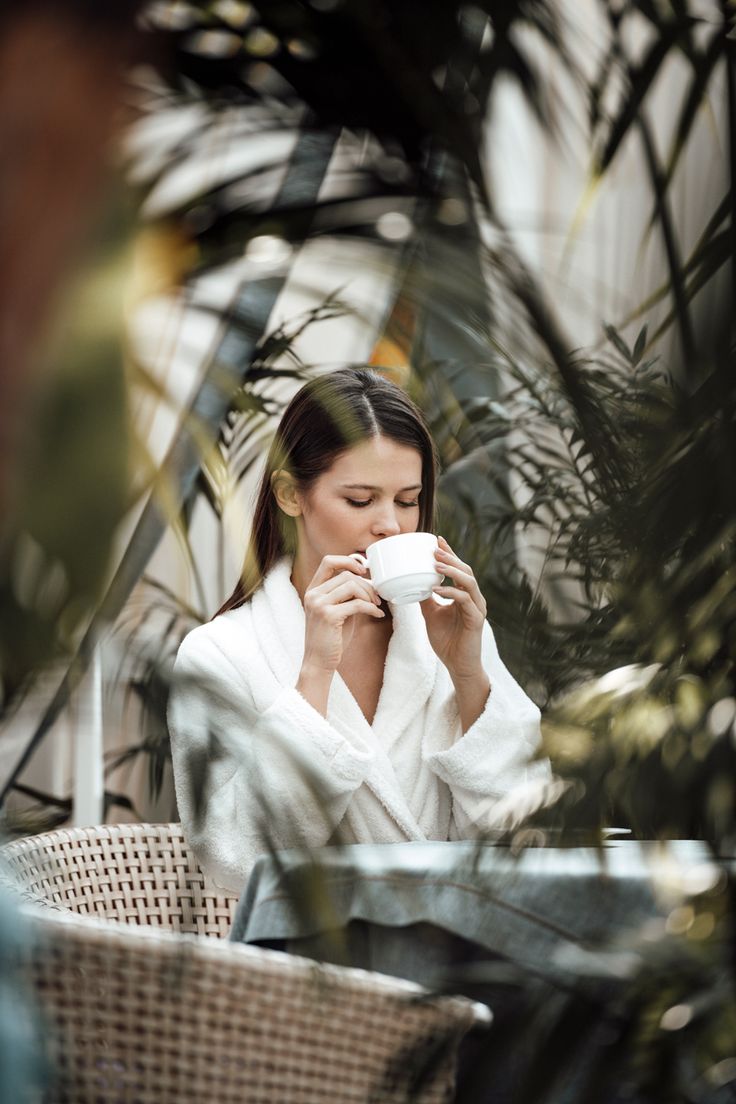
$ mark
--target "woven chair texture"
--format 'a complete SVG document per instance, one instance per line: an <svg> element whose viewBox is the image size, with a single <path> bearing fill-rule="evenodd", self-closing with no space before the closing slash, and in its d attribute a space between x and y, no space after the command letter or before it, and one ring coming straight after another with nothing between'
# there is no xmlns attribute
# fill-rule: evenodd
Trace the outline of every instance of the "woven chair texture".
<svg viewBox="0 0 736 1104"><path fill-rule="evenodd" d="M410 1100L430 1104L451 1101L457 1048L467 1029L488 1019L488 1012L466 1000L451 998L428 999L419 986L359 970L323 965L277 952L232 944L218 937L227 933L236 898L209 892L178 827L137 825L54 832L10 844L2 851L26 898L21 907L37 935L25 966L39 996L48 1031L49 1053L57 1075L48 1101L68 1104L268 1104L404 1104Z"/></svg>
<svg viewBox="0 0 736 1104"><path fill-rule="evenodd" d="M3 848L3 856L25 898L87 915L141 925L161 927L182 933L226 937L231 925L239 896L217 889L208 884L178 824L134 824L61 830L19 840Z"/></svg>

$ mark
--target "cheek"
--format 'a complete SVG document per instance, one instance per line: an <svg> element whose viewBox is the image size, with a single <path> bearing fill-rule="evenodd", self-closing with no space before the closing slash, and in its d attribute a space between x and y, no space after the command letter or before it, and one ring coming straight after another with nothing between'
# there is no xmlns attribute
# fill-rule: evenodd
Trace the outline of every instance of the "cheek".
<svg viewBox="0 0 736 1104"><path fill-rule="evenodd" d="M326 528L342 529L354 527L358 524L356 517L357 512L341 501L342 502L330 503L326 504L321 512L321 522Z"/></svg>
<svg viewBox="0 0 736 1104"><path fill-rule="evenodd" d="M348 522L354 519L357 511L349 506L344 500L339 500L335 502L330 503L328 507L330 516L336 520L342 523Z"/></svg>

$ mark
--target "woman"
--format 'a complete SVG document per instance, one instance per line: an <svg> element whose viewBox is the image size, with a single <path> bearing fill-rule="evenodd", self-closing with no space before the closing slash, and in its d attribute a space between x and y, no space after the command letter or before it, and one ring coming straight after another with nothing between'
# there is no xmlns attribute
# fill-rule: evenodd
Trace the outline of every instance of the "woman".
<svg viewBox="0 0 736 1104"><path fill-rule="evenodd" d="M539 742L539 712L501 663L486 616L486 606L472 571L440 536L436 568L447 582L435 589L440 600L389 609L376 595L354 553L389 535L432 529L436 464L435 448L419 410L397 386L369 370L345 369L316 379L302 388L286 409L271 449L257 499L250 550L240 582L215 619L188 634L178 653L170 719L177 796L183 826L206 872L223 888L241 890L255 857L269 846L320 846L332 842L391 842L472 837L509 815L509 792L547 775L546 765L528 763Z"/></svg>

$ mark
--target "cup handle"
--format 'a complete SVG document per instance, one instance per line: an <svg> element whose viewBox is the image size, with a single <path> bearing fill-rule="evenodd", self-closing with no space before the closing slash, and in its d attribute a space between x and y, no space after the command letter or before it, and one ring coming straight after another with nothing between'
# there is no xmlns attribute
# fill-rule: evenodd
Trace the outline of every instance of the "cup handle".
<svg viewBox="0 0 736 1104"><path fill-rule="evenodd" d="M359 553L353 553L349 555L363 566L370 571L369 564L366 557ZM375 585L369 575L366 580L375 591Z"/></svg>

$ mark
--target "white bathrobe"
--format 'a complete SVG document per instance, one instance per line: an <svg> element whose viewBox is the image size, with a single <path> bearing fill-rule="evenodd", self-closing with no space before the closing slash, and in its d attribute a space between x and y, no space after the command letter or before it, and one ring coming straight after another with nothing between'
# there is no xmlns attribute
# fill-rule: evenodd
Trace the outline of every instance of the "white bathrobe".
<svg viewBox="0 0 736 1104"><path fill-rule="evenodd" d="M377 710L371 725L338 673L333 679L325 719L295 689L303 654L305 619L299 596L290 581L291 561L284 559L275 566L249 602L188 633L178 653L169 714L176 791L183 828L205 871L219 887L241 891L256 857L270 847L321 846L331 842L393 842L468 838L504 821L518 804L515 797L537 788L549 775L547 763L529 762L539 743L539 711L501 663L490 626L485 624L481 657L492 687L483 713L463 736L451 677L431 648L418 604L393 608L393 626Z"/></svg>

